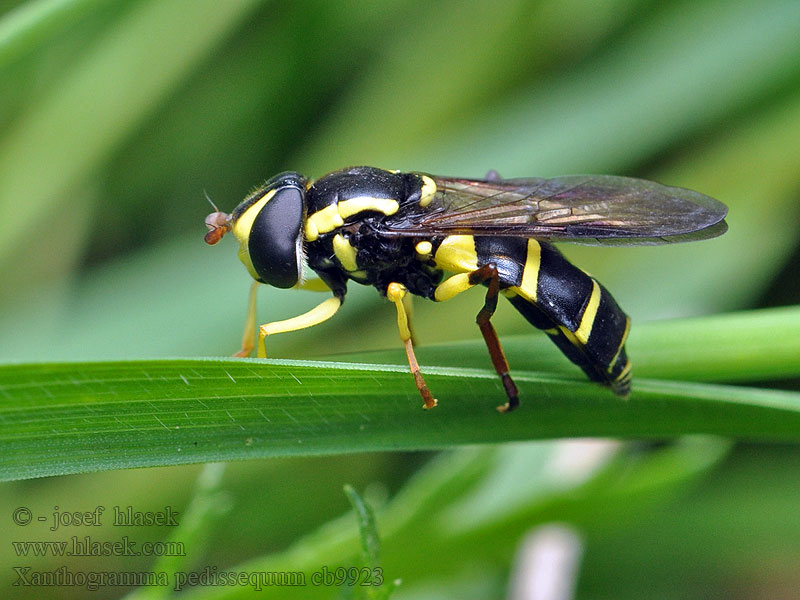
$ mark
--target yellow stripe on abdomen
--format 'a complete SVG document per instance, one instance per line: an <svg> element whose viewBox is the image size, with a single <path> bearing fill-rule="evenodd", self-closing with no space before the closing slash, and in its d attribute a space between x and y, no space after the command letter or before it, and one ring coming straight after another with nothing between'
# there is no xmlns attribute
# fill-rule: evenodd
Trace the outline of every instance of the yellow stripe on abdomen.
<svg viewBox="0 0 800 600"><path fill-rule="evenodd" d="M539 272L541 265L541 246L535 239L529 239L527 243L527 251L525 263L523 269L522 279L519 287L511 288L517 293L529 301L534 303L537 301Z"/></svg>
<svg viewBox="0 0 800 600"><path fill-rule="evenodd" d="M598 308L600 303L601 293L600 287L596 280L592 279L593 286L590 298L584 311L578 328L574 333L578 341L583 345L587 344L597 313Z"/></svg>

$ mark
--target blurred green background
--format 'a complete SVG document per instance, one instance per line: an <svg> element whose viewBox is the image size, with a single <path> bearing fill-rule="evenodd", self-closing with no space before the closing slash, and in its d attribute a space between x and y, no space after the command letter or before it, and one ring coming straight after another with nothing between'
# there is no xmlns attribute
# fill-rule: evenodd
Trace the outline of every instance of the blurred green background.
<svg viewBox="0 0 800 600"><path fill-rule="evenodd" d="M490 2L421 1L103 0L0 1L0 360L7 362L224 355L238 349L250 281L229 238L213 249L203 243L206 194L228 211L254 186L281 170L298 170L312 177L357 163L475 178L494 168L505 177L600 173L640 176L701 191L728 203L730 232L718 240L671 247L620 248L564 247L564 253L605 283L635 322L796 303L800 297L800 4L794 0L692 1L612 0L608 2L497 0ZM690 439L663 445L598 445L610 450L576 482L555 458L572 448L567 441L456 452L432 461L428 455L380 454L230 464L222 477L224 514L210 517L183 568L229 567L291 547L296 540L349 509L342 484L361 489L399 523L383 539L387 575L405 580L392 598L496 598L508 593L521 571L513 559L525 534L543 522L571 523L583 546L575 590L578 598L791 598L800 596L800 452L797 448ZM12 509L22 504L39 513L129 504L140 510L187 509L200 466L95 473L0 485L0 582L12 586L15 565L82 570L148 569L153 559L122 557L48 559L15 557L11 540L65 539L58 533L9 526ZM370 289L353 286L340 315L319 328L270 340L272 356L301 358L397 346L393 309ZM421 344L477 337L473 321L481 297L467 294L442 307L417 303L417 327ZM311 293L261 289L259 309L261 321L291 317L319 300ZM530 330L506 305L495 319L501 336ZM413 514L421 488L443 508ZM129 534L135 539L164 539L173 533L150 527ZM297 597L338 597L335 588L304 588ZM85 587L45 589L58 597L83 598ZM130 590L107 586L92 597L116 599ZM210 588L205 595L250 594L249 588ZM12 587L15 597L41 597L42 589ZM458 511L481 521L453 527ZM434 474L454 473L452 489ZM102 527L97 538L110 539L116 532ZM799 378L779 385L798 390Z"/></svg>

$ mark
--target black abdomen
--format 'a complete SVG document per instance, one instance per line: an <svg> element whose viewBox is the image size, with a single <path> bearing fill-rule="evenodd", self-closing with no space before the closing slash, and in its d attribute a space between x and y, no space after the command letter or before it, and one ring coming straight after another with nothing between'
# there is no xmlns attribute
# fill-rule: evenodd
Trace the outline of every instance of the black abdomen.
<svg viewBox="0 0 800 600"><path fill-rule="evenodd" d="M554 246L534 240L509 240L509 249L514 248L515 262L523 267L506 292L512 305L534 326L545 331L568 358L584 370L590 379L609 385L617 393L624 396L629 392L631 370L624 346L629 327L629 319L606 289L593 278L567 261ZM489 262L489 257L479 257L479 262ZM525 243L523 252L520 241Z"/></svg>

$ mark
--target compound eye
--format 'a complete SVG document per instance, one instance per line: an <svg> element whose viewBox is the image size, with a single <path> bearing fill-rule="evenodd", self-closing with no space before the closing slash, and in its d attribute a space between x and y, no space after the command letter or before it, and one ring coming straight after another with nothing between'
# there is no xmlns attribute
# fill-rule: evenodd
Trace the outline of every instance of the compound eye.
<svg viewBox="0 0 800 600"><path fill-rule="evenodd" d="M304 190L293 186L286 186L277 190L273 196L263 207L253 221L248 240L248 251L254 269L264 283L280 288L291 288L299 281L301 273L302 240L301 236L303 215Z"/></svg>

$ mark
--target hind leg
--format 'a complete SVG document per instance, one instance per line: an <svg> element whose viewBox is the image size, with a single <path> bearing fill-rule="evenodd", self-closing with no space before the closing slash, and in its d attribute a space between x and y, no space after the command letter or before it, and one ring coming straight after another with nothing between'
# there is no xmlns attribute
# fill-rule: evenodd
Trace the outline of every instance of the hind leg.
<svg viewBox="0 0 800 600"><path fill-rule="evenodd" d="M438 301L447 300L464 291L480 284L488 282L484 305L475 318L482 334L488 350L494 367L501 380L508 399L507 403L497 407L499 412L510 412L519 406L518 390L509 373L509 367L496 332L491 322L491 318L496 310L500 284L498 271L495 263L488 263L471 272L454 275L437 287L434 298Z"/></svg>

